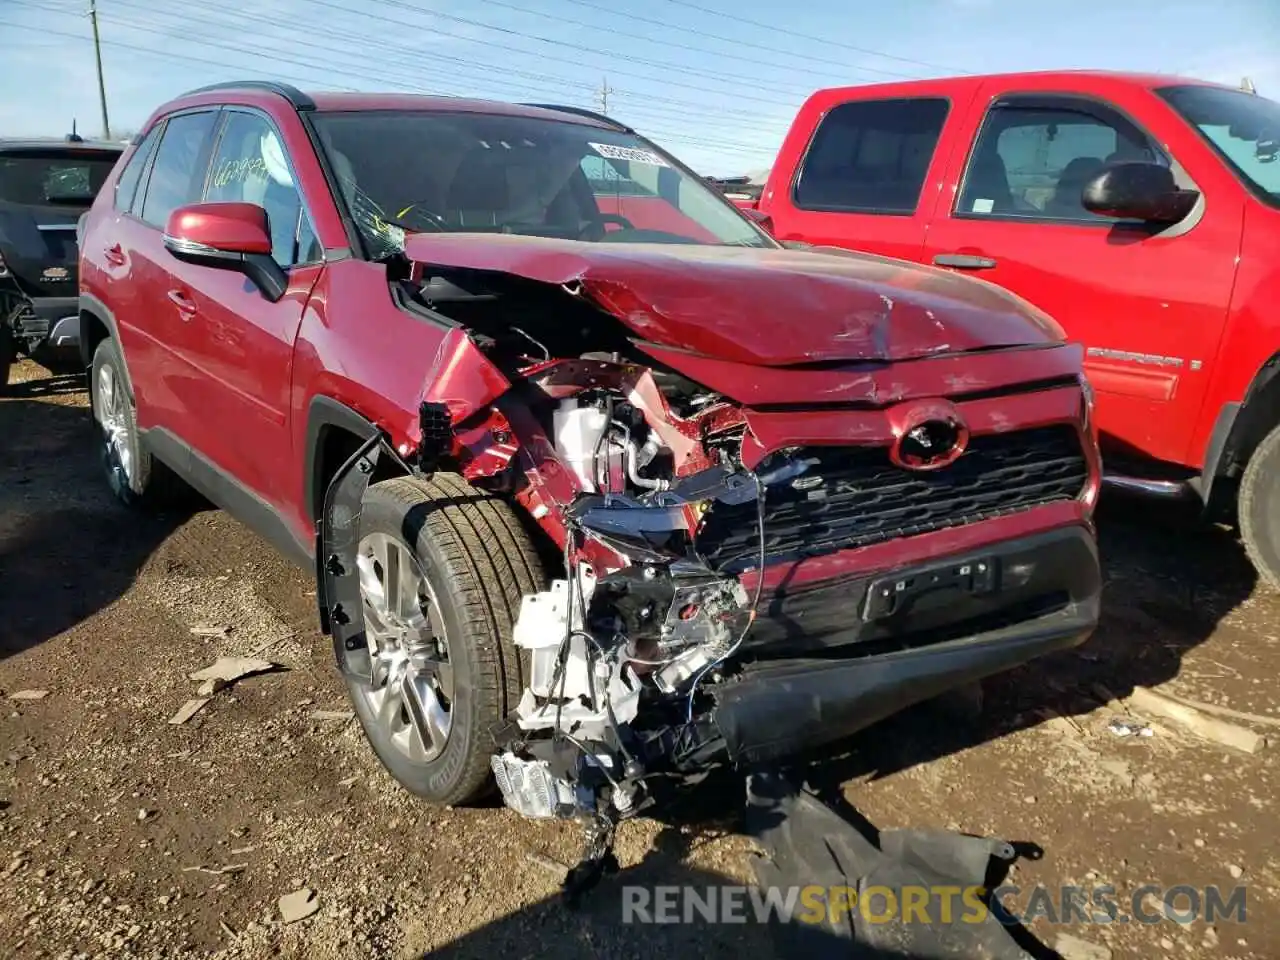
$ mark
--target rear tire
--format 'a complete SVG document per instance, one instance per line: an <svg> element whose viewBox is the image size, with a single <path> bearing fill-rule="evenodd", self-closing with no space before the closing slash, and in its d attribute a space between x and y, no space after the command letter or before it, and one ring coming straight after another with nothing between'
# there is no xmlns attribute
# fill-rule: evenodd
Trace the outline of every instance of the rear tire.
<svg viewBox="0 0 1280 960"><path fill-rule="evenodd" d="M412 595L431 629L418 626L401 633L401 647L424 648L420 638L428 635L444 653L431 662L448 664L448 690L437 686L438 705L448 705L447 734L426 751L408 747L404 726L410 710L396 708L394 720L379 715L377 693L393 688L388 678L372 685L347 677L349 695L368 741L384 767L404 788L435 805L470 805L490 794L492 787L490 760L494 750L490 729L516 707L527 681L528 659L512 642L512 629L524 595L545 588L545 574L534 545L509 503L473 488L457 475L439 474L430 479L399 477L373 484L365 494L360 517L361 545L392 542L411 557L414 577L424 581ZM375 639L373 604L393 588L365 587L372 560L367 557L361 571L363 610L371 656L377 657L382 642Z"/></svg>
<svg viewBox="0 0 1280 960"><path fill-rule="evenodd" d="M1252 454L1241 478L1237 504L1239 528L1246 552L1259 574L1275 588L1280 589L1280 424L1265 437Z"/></svg>
<svg viewBox="0 0 1280 960"><path fill-rule="evenodd" d="M96 348L89 372L89 392L100 460L107 482L118 499L127 506L135 507L174 500L189 488L168 468L153 458L142 442L137 426L135 406L126 386L124 362L117 343L108 336Z"/></svg>

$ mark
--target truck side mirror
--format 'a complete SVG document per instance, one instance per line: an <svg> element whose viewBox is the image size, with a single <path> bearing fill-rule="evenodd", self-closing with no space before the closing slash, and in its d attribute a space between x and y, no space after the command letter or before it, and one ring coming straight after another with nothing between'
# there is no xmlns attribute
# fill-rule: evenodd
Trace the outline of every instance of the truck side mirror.
<svg viewBox="0 0 1280 960"><path fill-rule="evenodd" d="M1083 186L1081 200L1085 209L1100 215L1124 219L1134 219L1156 224L1172 224L1183 220L1193 209L1200 196L1198 191L1180 189L1177 185L1172 170L1159 164L1147 162L1123 162L1109 165Z"/></svg>

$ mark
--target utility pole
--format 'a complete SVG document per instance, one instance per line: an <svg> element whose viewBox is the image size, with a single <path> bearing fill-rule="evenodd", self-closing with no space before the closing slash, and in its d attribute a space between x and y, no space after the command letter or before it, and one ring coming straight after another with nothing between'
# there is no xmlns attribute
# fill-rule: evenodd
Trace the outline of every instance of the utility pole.
<svg viewBox="0 0 1280 960"><path fill-rule="evenodd" d="M613 93L613 89L608 86L607 78L602 78L602 85L598 93L600 108L600 112L607 115L608 113L608 101L609 95Z"/></svg>
<svg viewBox="0 0 1280 960"><path fill-rule="evenodd" d="M108 116L100 43L99 26L96 5L96 0L89 0L89 16L92 27L100 101L103 138L108 141L111 137Z"/></svg>

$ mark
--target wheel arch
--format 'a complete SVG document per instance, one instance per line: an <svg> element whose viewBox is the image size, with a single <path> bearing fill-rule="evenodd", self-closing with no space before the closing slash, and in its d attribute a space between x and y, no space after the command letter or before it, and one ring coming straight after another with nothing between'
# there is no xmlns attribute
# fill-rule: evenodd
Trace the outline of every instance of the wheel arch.
<svg viewBox="0 0 1280 960"><path fill-rule="evenodd" d="M124 369L125 385L130 400L136 404L136 396L128 363L119 334L119 327L113 311L99 299L91 294L81 293L79 299L79 317L80 321L79 348L81 359L86 368L92 364L94 354L103 340L112 338L120 348L120 357Z"/></svg>
<svg viewBox="0 0 1280 960"><path fill-rule="evenodd" d="M1280 351L1276 351L1261 367L1252 380L1242 401L1225 404L1219 413L1210 438L1200 482L1202 495L1207 506L1212 509L1227 506L1223 501L1231 485L1216 482L1237 479L1255 450L1264 438L1280 421Z"/></svg>
<svg viewBox="0 0 1280 960"><path fill-rule="evenodd" d="M309 521L313 526L320 521L327 490L340 470L362 445L375 436L385 436L385 432L358 411L329 396L316 394L309 403L305 436L304 467L304 500ZM400 464L394 458L380 458L378 464L378 472L370 483L405 473Z"/></svg>

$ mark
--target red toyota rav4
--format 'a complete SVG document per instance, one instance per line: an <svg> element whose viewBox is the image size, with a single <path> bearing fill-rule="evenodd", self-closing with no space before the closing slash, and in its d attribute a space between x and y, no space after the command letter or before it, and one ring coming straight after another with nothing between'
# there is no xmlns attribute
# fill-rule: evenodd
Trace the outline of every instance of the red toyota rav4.
<svg viewBox="0 0 1280 960"><path fill-rule="evenodd" d="M119 165L84 223L80 305L105 474L123 501L145 502L162 480L182 479L316 572L321 619L369 742L400 784L437 804L472 801L496 781L509 805L531 816L586 816L606 825L654 800L655 785L723 761L778 761L845 737L904 705L1083 641L1097 624L1101 584L1091 516L1101 480L1080 351L1039 311L989 283L874 256L787 251L670 155L611 119L563 108L384 95L305 95L289 87L249 83L198 90L159 109Z"/></svg>

